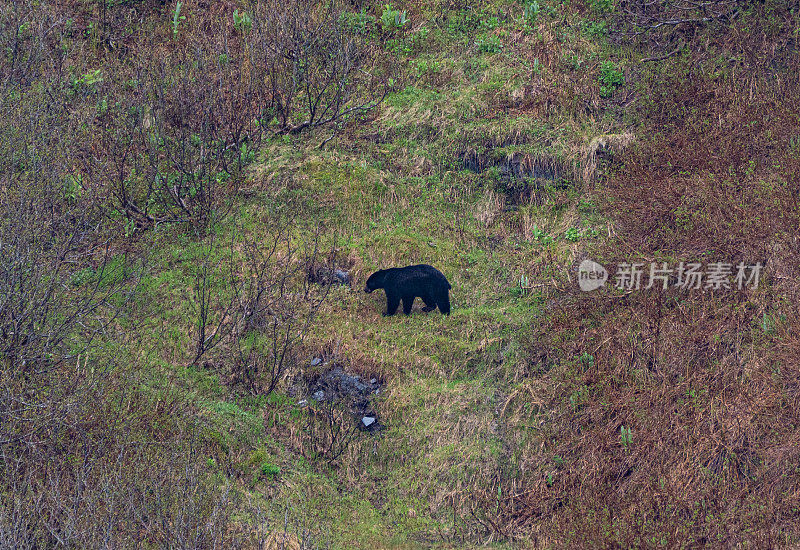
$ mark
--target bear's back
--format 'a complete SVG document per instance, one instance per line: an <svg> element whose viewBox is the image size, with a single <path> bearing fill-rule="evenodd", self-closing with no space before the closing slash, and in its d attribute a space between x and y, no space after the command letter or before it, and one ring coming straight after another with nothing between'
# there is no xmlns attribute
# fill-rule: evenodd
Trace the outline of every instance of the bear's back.
<svg viewBox="0 0 800 550"><path fill-rule="evenodd" d="M401 268L394 268L392 274L394 279L399 283L406 283L410 284L423 283L429 284L435 281L442 285L449 290L451 286L444 275L437 269L427 264L418 264L416 265L408 266Z"/></svg>

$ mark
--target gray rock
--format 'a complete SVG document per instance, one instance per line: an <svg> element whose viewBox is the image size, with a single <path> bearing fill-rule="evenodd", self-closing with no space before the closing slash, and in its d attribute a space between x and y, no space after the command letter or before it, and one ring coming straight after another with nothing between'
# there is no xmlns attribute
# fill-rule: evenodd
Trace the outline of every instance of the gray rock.
<svg viewBox="0 0 800 550"><path fill-rule="evenodd" d="M316 366L323 362L321 358L313 358L310 364L312 366Z"/></svg>
<svg viewBox="0 0 800 550"><path fill-rule="evenodd" d="M322 401L325 397L325 392L321 390L317 390L312 396L316 401Z"/></svg>
<svg viewBox="0 0 800 550"><path fill-rule="evenodd" d="M306 399L303 399L299 401L298 400L297 405L301 407L305 407L307 404L308 403Z"/></svg>
<svg viewBox="0 0 800 550"><path fill-rule="evenodd" d="M365 394L369 392L370 387L363 383L358 375L350 375L346 373L339 367L335 367L330 372L325 375L325 379L329 381L335 387L339 387L339 392L348 395Z"/></svg>
<svg viewBox="0 0 800 550"><path fill-rule="evenodd" d="M350 281L349 273L340 269L335 269L333 272L333 277L334 281L340 284L345 285L349 285Z"/></svg>
<svg viewBox="0 0 800 550"><path fill-rule="evenodd" d="M374 423L375 423L376 419L375 417L364 416L362 419L364 426L368 427Z"/></svg>
<svg viewBox="0 0 800 550"><path fill-rule="evenodd" d="M343 377L341 380L342 389L347 392L351 394L362 394L368 392L369 389L367 385L360 381L356 375L352 377Z"/></svg>
<svg viewBox="0 0 800 550"><path fill-rule="evenodd" d="M369 383L373 385L376 384L377 380L376 378L371 378L369 382Z"/></svg>

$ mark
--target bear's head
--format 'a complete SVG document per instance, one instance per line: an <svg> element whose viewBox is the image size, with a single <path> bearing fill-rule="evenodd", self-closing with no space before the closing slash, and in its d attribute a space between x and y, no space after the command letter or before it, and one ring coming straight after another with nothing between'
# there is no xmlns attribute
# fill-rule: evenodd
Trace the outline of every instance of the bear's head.
<svg viewBox="0 0 800 550"><path fill-rule="evenodd" d="M385 275L387 270L379 270L371 275L368 279L365 286L364 290L366 293L370 293L377 289L384 288L384 283Z"/></svg>

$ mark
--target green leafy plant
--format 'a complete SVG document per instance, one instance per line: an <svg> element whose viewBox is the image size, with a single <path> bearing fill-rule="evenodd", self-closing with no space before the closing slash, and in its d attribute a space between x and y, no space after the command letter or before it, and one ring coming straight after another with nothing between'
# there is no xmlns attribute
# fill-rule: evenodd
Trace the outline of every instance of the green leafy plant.
<svg viewBox="0 0 800 550"><path fill-rule="evenodd" d="M381 21L384 31L391 31L398 30L406 25L408 21L406 10L401 11L393 8L392 4L385 4L381 17Z"/></svg>
<svg viewBox="0 0 800 550"><path fill-rule="evenodd" d="M587 402L589 398L589 387L586 385L582 385L571 394L569 400L571 407L575 409L580 408L583 404Z"/></svg>
<svg viewBox="0 0 800 550"><path fill-rule="evenodd" d="M553 241L552 237L548 235L546 231L540 228L534 224L531 230L531 235L533 239L543 244L547 244Z"/></svg>
<svg viewBox="0 0 800 550"><path fill-rule="evenodd" d="M428 45L429 41L430 29L427 27L422 27L412 34L410 38L410 43L413 49L417 51L421 51Z"/></svg>
<svg viewBox="0 0 800 550"><path fill-rule="evenodd" d="M582 32L587 36L597 38L605 37L608 33L608 26L607 22L603 21L584 21L582 25Z"/></svg>
<svg viewBox="0 0 800 550"><path fill-rule="evenodd" d="M789 148L789 153L792 157L796 158L800 157L800 135L795 135L790 138L789 143L788 150Z"/></svg>
<svg viewBox="0 0 800 550"><path fill-rule="evenodd" d="M564 237L567 241L574 242L578 241L581 236L580 232L576 227L571 227L566 230Z"/></svg>
<svg viewBox="0 0 800 550"><path fill-rule="evenodd" d="M564 57L564 62L566 66L573 70L578 70L583 66L583 61L578 54L570 54Z"/></svg>
<svg viewBox="0 0 800 550"><path fill-rule="evenodd" d="M80 198L83 188L83 178L81 174L73 175L70 174L66 176L64 183L64 197L67 202L74 203Z"/></svg>
<svg viewBox="0 0 800 550"><path fill-rule="evenodd" d="M476 43L479 52L486 53L500 53L503 49L503 45L499 37L495 35L489 35L484 37L477 40Z"/></svg>
<svg viewBox="0 0 800 550"><path fill-rule="evenodd" d="M591 0L590 5L593 11L597 13L611 13L614 9L614 0Z"/></svg>
<svg viewBox="0 0 800 550"><path fill-rule="evenodd" d="M432 74L441 70L442 64L437 60L431 60L423 58L418 58L411 61L411 65L414 69L417 75L421 77L427 74Z"/></svg>
<svg viewBox="0 0 800 550"><path fill-rule="evenodd" d="M482 22L479 15L472 10L464 10L459 13L452 14L448 17L447 24L448 33L452 35L465 35L471 33L480 26Z"/></svg>
<svg viewBox="0 0 800 550"><path fill-rule="evenodd" d="M500 23L498 17L494 16L486 20L482 20L480 24L481 28L483 28L490 31L496 29Z"/></svg>
<svg viewBox="0 0 800 550"><path fill-rule="evenodd" d="M260 467L260 475L263 477L274 478L278 476L281 471L280 467L274 464L268 462L264 462Z"/></svg>
<svg viewBox="0 0 800 550"><path fill-rule="evenodd" d="M105 116L108 112L108 100L104 97L98 102L97 107L97 117L99 118Z"/></svg>
<svg viewBox="0 0 800 550"><path fill-rule="evenodd" d="M76 93L82 91L89 93L95 92L98 86L103 83L103 77L101 69L96 69L83 74L79 77L73 78L71 82L71 86L73 93Z"/></svg>
<svg viewBox="0 0 800 550"><path fill-rule="evenodd" d="M186 17L180 14L182 3L181 1L177 1L174 11L173 10L172 25L173 37L177 37L178 32L179 28L180 22L186 19Z"/></svg>
<svg viewBox="0 0 800 550"><path fill-rule="evenodd" d="M627 450L632 443L633 437L631 428L623 426L622 425L620 429L620 438L622 446Z"/></svg>
<svg viewBox="0 0 800 550"><path fill-rule="evenodd" d="M762 319L758 321L759 326L765 334L770 335L775 332L776 324L775 320L765 312L762 317Z"/></svg>
<svg viewBox="0 0 800 550"><path fill-rule="evenodd" d="M600 70L600 74L598 78L600 85L600 96L606 98L611 96L616 89L624 85L625 81L623 71L616 66L612 61L605 61L601 63Z"/></svg>
<svg viewBox="0 0 800 550"><path fill-rule="evenodd" d="M400 39L391 39L387 41L387 45L386 47L388 51L401 54L410 54L413 50L412 46L404 40Z"/></svg>
<svg viewBox="0 0 800 550"><path fill-rule="evenodd" d="M365 35L370 33L376 21L375 17L367 13L363 7L360 12L354 13L346 12L342 13L340 20L342 27L355 34L360 34Z"/></svg>
<svg viewBox="0 0 800 550"><path fill-rule="evenodd" d="M511 289L511 295L515 297L519 297L524 296L530 293L531 288L529 279L527 275L522 274L519 279L518 284Z"/></svg>
<svg viewBox="0 0 800 550"><path fill-rule="evenodd" d="M537 0L533 0L526 4L523 11L523 19L526 24L533 26L536 22L540 14L541 10L539 2Z"/></svg>
<svg viewBox="0 0 800 550"><path fill-rule="evenodd" d="M234 27L238 33L243 35L248 33L252 26L252 19L249 14L245 11L240 12L237 8L233 13Z"/></svg>
<svg viewBox="0 0 800 550"><path fill-rule="evenodd" d="M253 161L255 157L255 151L248 147L247 143L243 143L240 148L240 154L239 159L241 164L247 164Z"/></svg>

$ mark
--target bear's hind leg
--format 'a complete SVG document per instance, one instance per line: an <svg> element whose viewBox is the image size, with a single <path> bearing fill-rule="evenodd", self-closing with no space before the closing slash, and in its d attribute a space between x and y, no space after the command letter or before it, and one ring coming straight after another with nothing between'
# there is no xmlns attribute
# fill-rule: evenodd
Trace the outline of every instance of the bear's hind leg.
<svg viewBox="0 0 800 550"><path fill-rule="evenodd" d="M387 293L387 311L382 315L387 316L392 316L396 311L399 305L400 300L399 296L392 294Z"/></svg>
<svg viewBox="0 0 800 550"><path fill-rule="evenodd" d="M445 291L439 294L436 299L437 304L441 313L445 315L449 315L450 309L449 293L446 289Z"/></svg>
<svg viewBox="0 0 800 550"><path fill-rule="evenodd" d="M407 295L402 298L403 304L403 311L405 315L410 315L415 297L412 295Z"/></svg>

